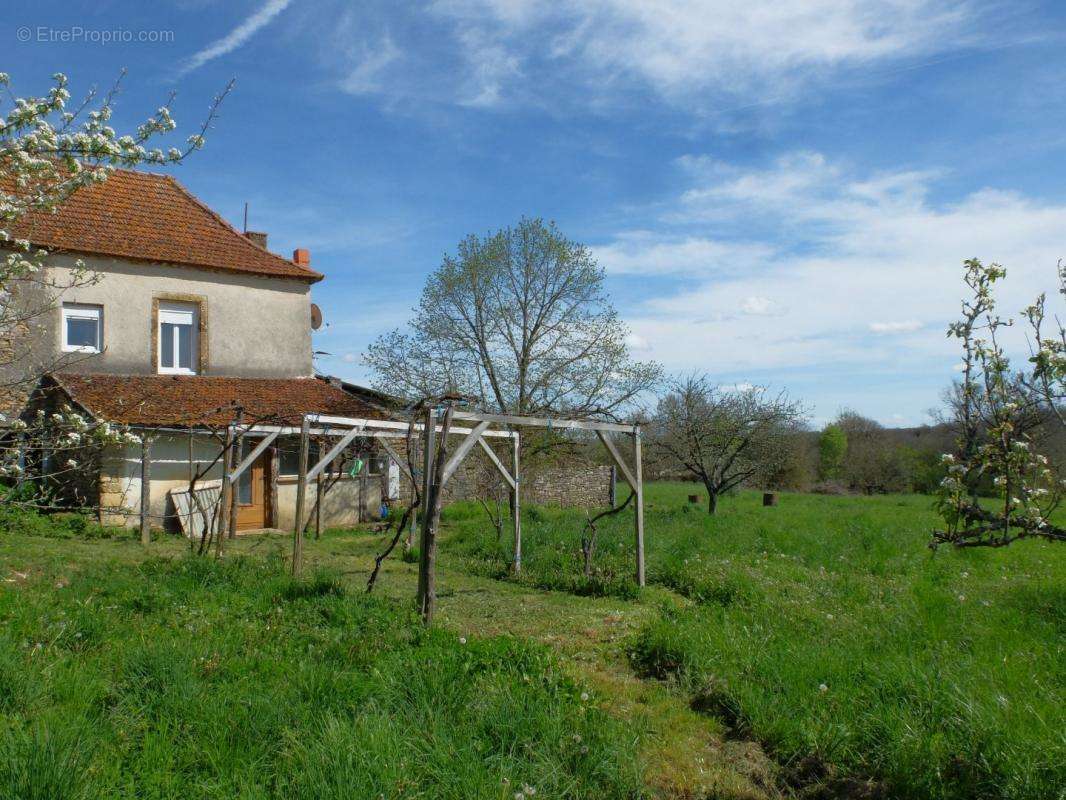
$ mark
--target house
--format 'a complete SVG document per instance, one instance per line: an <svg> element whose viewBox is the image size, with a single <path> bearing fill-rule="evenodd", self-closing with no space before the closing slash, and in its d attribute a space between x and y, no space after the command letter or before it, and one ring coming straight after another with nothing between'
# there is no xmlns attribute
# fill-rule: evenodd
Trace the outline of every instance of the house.
<svg viewBox="0 0 1066 800"><path fill-rule="evenodd" d="M220 432L235 421L238 408L243 422L263 421L276 425L299 425L305 413L386 419L388 412L374 393L315 376L312 360L312 288L325 277L312 269L309 251L297 248L289 260L268 250L266 233L240 233L168 175L116 169L107 181L78 190L55 214L37 213L21 219L13 233L51 251L48 276L67 286L79 259L100 279L76 283L27 333L26 355L46 374L25 408L66 404L97 420L129 426L151 438L150 507L153 524L178 528L174 494L188 490L192 476L213 463L198 485L210 487L221 483ZM293 526L297 448L293 438L280 437L242 474L238 487L238 530ZM103 523L137 525L140 508L140 446L109 447L83 477L82 500L98 509ZM324 524L340 526L376 515L388 468L368 439L359 472L335 476L320 513ZM256 444L249 436L242 444L246 454Z"/></svg>

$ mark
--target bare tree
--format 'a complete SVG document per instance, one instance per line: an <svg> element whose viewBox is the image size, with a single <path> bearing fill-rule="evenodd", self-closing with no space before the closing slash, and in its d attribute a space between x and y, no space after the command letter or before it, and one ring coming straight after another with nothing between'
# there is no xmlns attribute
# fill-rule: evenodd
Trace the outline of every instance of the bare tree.
<svg viewBox="0 0 1066 800"><path fill-rule="evenodd" d="M708 494L708 513L715 514L722 494L774 469L782 455L786 441L804 421L804 411L800 404L789 399L786 393L770 394L764 386L731 391L716 385L705 375L694 375L674 380L659 401L650 428L652 449L669 464L691 475L703 484Z"/></svg>
<svg viewBox="0 0 1066 800"><path fill-rule="evenodd" d="M575 415L617 417L636 397L656 384L662 371L656 363L632 361L625 341L628 333L602 288L604 275L586 247L563 236L553 224L536 219L522 219L516 227L504 229L483 238L472 235L459 244L457 256L446 255L440 268L429 277L408 332L393 331L375 341L364 358L381 389L415 398L453 393L476 400L482 408L515 414L550 414L564 412Z"/></svg>

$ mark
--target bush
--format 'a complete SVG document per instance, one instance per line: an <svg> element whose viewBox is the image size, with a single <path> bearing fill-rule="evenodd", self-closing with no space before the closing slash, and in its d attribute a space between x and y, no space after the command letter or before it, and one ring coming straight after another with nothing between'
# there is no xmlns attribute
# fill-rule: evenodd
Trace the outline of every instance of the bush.
<svg viewBox="0 0 1066 800"><path fill-rule="evenodd" d="M21 534L61 539L76 538L89 539L122 538L134 535L131 530L123 527L107 527L99 525L90 515L84 512L58 512L50 514L44 514L34 509L14 504L0 502L0 532L10 534Z"/></svg>

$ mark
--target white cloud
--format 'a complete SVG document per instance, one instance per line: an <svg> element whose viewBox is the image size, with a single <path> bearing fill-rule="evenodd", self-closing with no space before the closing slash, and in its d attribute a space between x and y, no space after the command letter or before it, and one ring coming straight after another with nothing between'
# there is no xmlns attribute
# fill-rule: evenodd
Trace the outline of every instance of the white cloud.
<svg viewBox="0 0 1066 800"><path fill-rule="evenodd" d="M625 344L630 350L639 351L644 351L648 350L650 346L646 339L636 334L630 333L625 338Z"/></svg>
<svg viewBox="0 0 1066 800"><path fill-rule="evenodd" d="M720 387L723 391L740 393L749 392L755 388L753 384L748 382L739 382L734 384L727 384Z"/></svg>
<svg viewBox="0 0 1066 800"><path fill-rule="evenodd" d="M460 39L474 34L483 45L465 52L475 71L485 55L496 62L500 55L488 45L508 52L512 64L539 63L545 72L559 73L600 93L617 90L620 84L635 83L671 100L686 99L699 92L755 103L768 99L767 94L788 94L836 69L952 49L974 42L971 29L978 14L975 1L959 0L773 0L738 3L733 0L593 0L579 4L553 4L529 0L439 0L430 7L439 16L453 23Z"/></svg>
<svg viewBox="0 0 1066 800"><path fill-rule="evenodd" d="M957 317L964 292L961 261L974 256L1004 264L1009 272L998 293L1004 315L1016 314L1037 294L1054 286L1056 260L1063 254L1062 231L1066 229L1066 205L1039 201L1011 191L984 188L947 204L930 201L938 174L905 170L870 175L812 153L794 153L762 169L741 169L692 157L682 162L691 184L660 217L660 233L646 228L637 239L627 232L596 251L625 256L620 265L663 264L673 273L689 278L689 285L647 298L628 319L634 332L649 341L651 354L675 369L703 368L717 373L770 373L809 368L827 372L845 367L883 372L944 374L945 384L958 354L955 343L942 334L948 323ZM764 253L739 272L729 269L723 259L705 258L704 253L728 253L737 248ZM700 241L698 248L678 248L677 242ZM755 312L777 311L772 320Z"/></svg>
<svg viewBox="0 0 1066 800"><path fill-rule="evenodd" d="M666 237L648 230L620 232L609 245L591 248L593 256L609 273L646 275L661 274L706 274L711 271L742 273L757 267L769 260L776 252L774 248L764 243L754 243L718 241L698 236Z"/></svg>
<svg viewBox="0 0 1066 800"><path fill-rule="evenodd" d="M186 59L177 72L179 76L184 75L219 57L226 55L240 47L259 30L270 22L291 4L291 0L269 0L262 7L245 19L229 33Z"/></svg>
<svg viewBox="0 0 1066 800"><path fill-rule="evenodd" d="M769 298L756 295L745 298L740 307L741 312L748 315L757 316L769 316L778 312L778 307L776 303Z"/></svg>
<svg viewBox="0 0 1066 800"><path fill-rule="evenodd" d="M873 322L869 324L869 329L872 333L889 335L894 334L911 333L922 329L922 323L916 320L908 320L904 321L878 322Z"/></svg>

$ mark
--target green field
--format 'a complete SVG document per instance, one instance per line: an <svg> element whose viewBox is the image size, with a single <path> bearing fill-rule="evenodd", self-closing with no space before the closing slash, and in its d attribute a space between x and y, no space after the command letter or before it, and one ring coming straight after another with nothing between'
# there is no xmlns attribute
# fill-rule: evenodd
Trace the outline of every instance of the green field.
<svg viewBox="0 0 1066 800"><path fill-rule="evenodd" d="M360 531L332 531L308 545L309 577L295 583L284 575L285 537L242 537L221 563L189 557L182 541L157 541L147 553L131 539L60 539L9 529L0 540L0 797L517 797L735 797L1066 798L1066 561L1060 547L1029 541L1001 550L929 551L925 545L935 520L929 498L782 496L779 507L763 509L754 493L727 498L715 519L685 501L691 485L649 486L647 504L648 588L639 593L632 584L632 512L601 522L592 577L582 576L579 542L585 513L532 507L524 513L524 571L519 581L506 576L509 551L474 504L446 508L440 560L439 625L426 633L410 616L415 567L398 559L389 562L373 599L362 594L369 565L383 538Z"/></svg>

